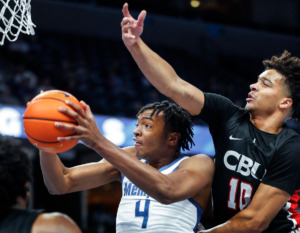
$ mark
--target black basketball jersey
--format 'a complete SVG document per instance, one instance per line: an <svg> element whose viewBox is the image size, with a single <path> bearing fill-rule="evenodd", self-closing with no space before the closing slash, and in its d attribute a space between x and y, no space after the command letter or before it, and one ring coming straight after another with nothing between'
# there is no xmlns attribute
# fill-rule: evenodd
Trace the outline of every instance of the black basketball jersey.
<svg viewBox="0 0 300 233"><path fill-rule="evenodd" d="M261 182L268 185L274 186L287 192L292 196L290 200L273 220L268 228L265 232L280 233L289 233L298 228L300 223L300 216L296 211L300 188L300 137L295 131L284 126L279 134L272 134L264 132L256 128L249 120L250 115L246 110L235 105L228 99L217 94L205 93L205 103L200 116L208 125L212 136L215 148L215 175L212 189L214 212L218 224L222 223L226 221L241 210L248 206L258 187Z"/></svg>
<svg viewBox="0 0 300 233"><path fill-rule="evenodd" d="M30 233L31 231L32 226L38 215L42 213L42 210L31 210L15 209L11 209L7 214L0 219L0 233Z"/></svg>

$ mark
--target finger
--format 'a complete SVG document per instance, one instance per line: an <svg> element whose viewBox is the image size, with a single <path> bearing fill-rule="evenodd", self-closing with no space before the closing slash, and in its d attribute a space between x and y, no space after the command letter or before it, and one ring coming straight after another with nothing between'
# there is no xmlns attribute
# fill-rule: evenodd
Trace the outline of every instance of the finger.
<svg viewBox="0 0 300 233"><path fill-rule="evenodd" d="M91 110L90 106L84 103L85 105L86 114L90 116L93 116L93 114Z"/></svg>
<svg viewBox="0 0 300 233"><path fill-rule="evenodd" d="M85 111L85 114L90 117L93 118L93 114L88 104L86 104L82 99L80 102Z"/></svg>
<svg viewBox="0 0 300 233"><path fill-rule="evenodd" d="M133 35L129 34L127 34L123 35L124 40L125 39L129 39L129 40L137 38Z"/></svg>
<svg viewBox="0 0 300 233"><path fill-rule="evenodd" d="M87 104L82 100L81 99L80 103L84 110L85 114L85 119L89 121L92 120L94 120L94 116L89 105Z"/></svg>
<svg viewBox="0 0 300 233"><path fill-rule="evenodd" d="M55 122L55 127L67 130L74 132L76 133L73 135L68 136L64 137L57 137L57 141L66 141L77 140L81 140L83 136L82 136L84 133L84 131L82 127L68 124L64 124L59 122Z"/></svg>
<svg viewBox="0 0 300 233"><path fill-rule="evenodd" d="M85 113L83 109L79 106L71 101L67 100L66 99L65 103L75 110L77 112L82 116L84 116Z"/></svg>
<svg viewBox="0 0 300 233"><path fill-rule="evenodd" d="M122 12L125 17L131 17L132 18L131 14L129 12L128 7L128 3L126 3L123 5Z"/></svg>
<svg viewBox="0 0 300 233"><path fill-rule="evenodd" d="M64 129L67 130L77 132L78 130L78 126L76 125L68 124L59 122L55 122L54 124L56 128Z"/></svg>
<svg viewBox="0 0 300 233"><path fill-rule="evenodd" d="M147 12L144 10L139 14L137 22L137 26L143 26L144 22L144 21L146 17Z"/></svg>
<svg viewBox="0 0 300 233"><path fill-rule="evenodd" d="M131 18L126 17L125 16L121 22L121 25L122 27L128 25L133 24L135 20Z"/></svg>
<svg viewBox="0 0 300 233"><path fill-rule="evenodd" d="M135 35L132 34L127 31L129 31L131 27L128 27L126 26L122 28L122 33L125 38L131 39L135 39Z"/></svg>
<svg viewBox="0 0 300 233"><path fill-rule="evenodd" d="M81 138L81 136L73 135L74 136L61 137L57 137L57 141L62 142L67 141L80 140Z"/></svg>
<svg viewBox="0 0 300 233"><path fill-rule="evenodd" d="M75 119L78 123L78 124L82 124L84 123L83 118L78 112L76 112L64 107L59 107L58 110L59 111L66 115Z"/></svg>
<svg viewBox="0 0 300 233"><path fill-rule="evenodd" d="M80 102L82 106L84 109L85 111L87 107L88 106L82 99Z"/></svg>

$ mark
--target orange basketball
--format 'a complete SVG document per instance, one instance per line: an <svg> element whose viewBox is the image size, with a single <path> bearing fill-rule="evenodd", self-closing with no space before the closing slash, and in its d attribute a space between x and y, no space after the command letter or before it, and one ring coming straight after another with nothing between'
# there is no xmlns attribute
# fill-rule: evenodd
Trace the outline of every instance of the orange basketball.
<svg viewBox="0 0 300 233"><path fill-rule="evenodd" d="M69 93L63 91L57 90L52 90L43 92L32 99L32 100L28 105L23 116L23 120L25 133L29 141L36 147L41 150L46 151L52 153L60 153L69 150L75 146L78 142L78 140L69 141L63 142L58 142L56 137L63 137L72 135L74 132L68 130L62 129L55 127L54 123L57 122L65 123L66 124L77 125L77 121L73 118L69 117L58 111L58 107L64 107L69 109L73 109L64 103L68 99L77 105L81 106L78 100L74 96Z"/></svg>

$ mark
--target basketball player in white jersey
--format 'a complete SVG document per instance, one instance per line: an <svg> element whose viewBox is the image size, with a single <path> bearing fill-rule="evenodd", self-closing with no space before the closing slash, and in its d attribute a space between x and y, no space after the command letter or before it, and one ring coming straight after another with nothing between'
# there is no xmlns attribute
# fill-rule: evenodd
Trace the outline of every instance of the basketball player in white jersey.
<svg viewBox="0 0 300 233"><path fill-rule="evenodd" d="M50 193L61 194L94 188L116 180L122 182L122 196L117 215L116 232L163 232L182 233L195 232L203 211L206 207L209 199L214 169L214 164L211 158L205 155L181 156L180 150L187 150L194 144L192 138L193 134L192 129L193 124L188 113L176 104L165 101L144 106L137 115L137 124L133 139L135 143L134 147L122 149L116 146L104 137L97 126L89 106L81 101L84 111L73 103L67 102L75 111L59 108L61 112L76 119L79 126L73 126L55 122L56 127L75 131L76 135L57 139L61 141L65 141L78 139L103 157L101 161L68 168L63 165L57 155L41 151L40 155L41 165L45 183Z"/></svg>

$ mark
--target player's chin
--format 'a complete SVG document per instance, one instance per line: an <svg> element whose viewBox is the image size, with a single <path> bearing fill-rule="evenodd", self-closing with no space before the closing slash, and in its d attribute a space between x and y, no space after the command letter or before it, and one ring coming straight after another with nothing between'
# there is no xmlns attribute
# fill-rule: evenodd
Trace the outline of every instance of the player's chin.
<svg viewBox="0 0 300 233"><path fill-rule="evenodd" d="M136 154L137 158L141 159L145 159L144 153L145 154L143 151L139 150L136 149Z"/></svg>
<svg viewBox="0 0 300 233"><path fill-rule="evenodd" d="M136 156L139 158L140 158L140 151L135 147Z"/></svg>
<svg viewBox="0 0 300 233"><path fill-rule="evenodd" d="M251 111L252 107L251 103L247 102L245 106L245 109L249 111Z"/></svg>

